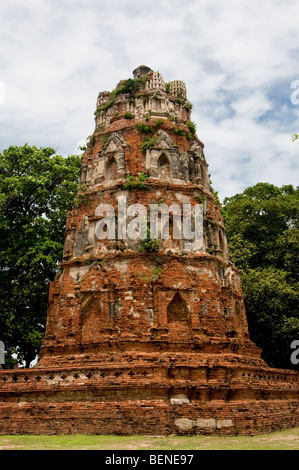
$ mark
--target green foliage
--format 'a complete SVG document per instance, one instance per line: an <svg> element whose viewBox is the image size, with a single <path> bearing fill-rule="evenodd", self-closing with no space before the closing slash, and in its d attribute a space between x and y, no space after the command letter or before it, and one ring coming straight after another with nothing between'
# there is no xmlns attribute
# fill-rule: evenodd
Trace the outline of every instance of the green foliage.
<svg viewBox="0 0 299 470"><path fill-rule="evenodd" d="M158 279L162 270L163 269L159 266L154 266L151 271L152 272L143 272L137 271L136 273L144 283L150 284L151 283ZM156 250L149 250L151 253L158 251ZM142 249L139 251L147 251Z"/></svg>
<svg viewBox="0 0 299 470"><path fill-rule="evenodd" d="M215 198L215 202L220 208L222 205L218 195L218 192L216 191L210 186L210 189ZM212 181L210 178L209 183L210 181L210 185L212 185Z"/></svg>
<svg viewBox="0 0 299 470"><path fill-rule="evenodd" d="M139 251L142 252L157 252L159 249L160 244L159 240L145 239L146 240L142 240L139 247Z"/></svg>
<svg viewBox="0 0 299 470"><path fill-rule="evenodd" d="M209 223L212 227L219 227L219 223L215 221L212 219L207 219Z"/></svg>
<svg viewBox="0 0 299 470"><path fill-rule="evenodd" d="M174 134L184 136L186 135L186 131L185 133L184 129L180 128L174 128L173 130Z"/></svg>
<svg viewBox="0 0 299 470"><path fill-rule="evenodd" d="M82 145L84 146L79 145L78 148L80 150L83 152L85 152L87 148L87 145Z"/></svg>
<svg viewBox="0 0 299 470"><path fill-rule="evenodd" d="M285 269L287 261L288 269L292 269L292 275L298 277L288 261L289 255L286 248L291 249L291 256L297 260L295 247L298 239L299 219L299 188L295 189L291 185L280 188L266 183L258 183L257 185L247 188L243 193L224 199L222 210L230 244L233 251L244 246L243 242L255 245L255 250L246 250L246 259L242 255L242 260L234 254L234 260L242 269L249 267L274 266L280 269Z"/></svg>
<svg viewBox="0 0 299 470"><path fill-rule="evenodd" d="M141 149L143 154L146 154L147 149L151 148L155 146L157 141L157 137L156 136L152 138L147 138L143 141Z"/></svg>
<svg viewBox="0 0 299 470"><path fill-rule="evenodd" d="M123 186L123 189L130 189L145 190L149 190L150 188L148 184L146 184L149 178L147 174L143 172L136 178L132 175L128 176L126 180L126 182Z"/></svg>
<svg viewBox="0 0 299 470"><path fill-rule="evenodd" d="M95 140L96 140L94 135L90 135L92 136L88 136L86 140L87 144L87 146L91 146L89 145L93 146L95 144Z"/></svg>
<svg viewBox="0 0 299 470"><path fill-rule="evenodd" d="M130 111L126 111L124 114L124 118L127 119L133 119L134 117L134 116Z"/></svg>
<svg viewBox="0 0 299 470"><path fill-rule="evenodd" d="M148 113L145 118L146 121L149 121L151 119L151 115L152 111L150 108L148 111Z"/></svg>
<svg viewBox="0 0 299 470"><path fill-rule="evenodd" d="M138 125L138 131L142 133L149 134L147 133L152 133L154 132L154 128L152 126L148 125L144 124L146 123L142 123Z"/></svg>
<svg viewBox="0 0 299 470"><path fill-rule="evenodd" d="M218 195L218 192L213 189L212 188L212 192L215 198L215 202L220 208L221 206L221 202Z"/></svg>
<svg viewBox="0 0 299 470"><path fill-rule="evenodd" d="M161 245L161 244L160 240L155 239L151 239L150 234L150 229L151 228L147 227L147 238L140 241L139 250L141 252L153 253L157 253L158 252Z"/></svg>
<svg viewBox="0 0 299 470"><path fill-rule="evenodd" d="M164 120L160 118L155 121L155 126L157 126L158 127L163 125L164 121Z"/></svg>
<svg viewBox="0 0 299 470"><path fill-rule="evenodd" d="M199 195L195 194L193 196L199 203L200 204L204 205L207 198L207 197L203 195Z"/></svg>
<svg viewBox="0 0 299 470"><path fill-rule="evenodd" d="M121 93L124 94L128 94L131 96L133 96L138 89L139 91L139 83L133 79L129 78L130 79L127 79L123 86L121 88Z"/></svg>
<svg viewBox="0 0 299 470"><path fill-rule="evenodd" d="M186 124L192 134L195 135L196 133L196 125L195 123L191 121L187 121Z"/></svg>
<svg viewBox="0 0 299 470"><path fill-rule="evenodd" d="M108 141L108 137L109 138L107 134L103 136L102 139L102 144L103 148L105 147Z"/></svg>
<svg viewBox="0 0 299 470"><path fill-rule="evenodd" d="M180 128L175 128L171 130L174 132L173 133L177 135L185 136L188 140L192 140L193 136L188 131L187 133L184 129Z"/></svg>
<svg viewBox="0 0 299 470"><path fill-rule="evenodd" d="M130 78L125 81L121 86L116 88L112 91L110 95L109 100L106 104L101 107L101 110L108 110L114 103L116 99L119 94L124 94L129 95L130 100L133 100L136 92L138 92L141 84L146 82L147 78L147 76L145 76L139 79L132 79Z"/></svg>
<svg viewBox="0 0 299 470"><path fill-rule="evenodd" d="M291 353L290 346L291 342L299 337L299 275L298 271L299 255L299 190L290 185L279 187L265 183L260 183L248 188L242 193L224 200L222 211L227 231L229 248L234 262L238 268L242 270L242 277L245 300L251 338L255 343L263 349L263 356L270 365L278 367L293 368L289 358Z"/></svg>
<svg viewBox="0 0 299 470"><path fill-rule="evenodd" d="M74 198L74 206L78 208L79 208L83 205L85 205L91 207L91 202L90 197L88 194L82 193L84 194L80 194Z"/></svg>
<svg viewBox="0 0 299 470"><path fill-rule="evenodd" d="M27 366L35 357L40 347L40 341L44 331L48 298L49 281L54 279L62 255L67 211L72 208L78 185L78 176L82 158L77 155L64 158L55 154L55 149L30 147L26 144L22 147L11 146L0 155L0 226L2 242L0 252L0 283L1 287L0 306L0 327L1 337L9 351L6 366L11 365L10 354L16 352L19 360L24 360Z"/></svg>
<svg viewBox="0 0 299 470"><path fill-rule="evenodd" d="M170 92L170 82L167 82L166 85L166 93L169 94Z"/></svg>
<svg viewBox="0 0 299 470"><path fill-rule="evenodd" d="M269 266L264 268L248 269L242 274L243 287L246 304L249 327L251 338L255 343L263 349L263 357L271 366L289 368L293 367L290 361L291 350L290 346L293 340L299 338L299 311L298 306L299 300L298 283L292 282L289 277L286 271Z"/></svg>

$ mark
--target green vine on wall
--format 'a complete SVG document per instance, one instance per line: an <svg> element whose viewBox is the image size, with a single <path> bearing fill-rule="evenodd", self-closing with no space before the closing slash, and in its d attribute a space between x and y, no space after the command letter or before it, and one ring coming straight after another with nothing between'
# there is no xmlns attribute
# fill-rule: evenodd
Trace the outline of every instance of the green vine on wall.
<svg viewBox="0 0 299 470"><path fill-rule="evenodd" d="M152 138L147 137L143 142L141 148L143 154L145 155L147 150L147 149L151 148L155 146L157 141L157 137L156 136Z"/></svg>
<svg viewBox="0 0 299 470"><path fill-rule="evenodd" d="M134 94L140 90L140 86L141 84L146 82L147 78L147 74L144 77L136 79L132 79L130 78L125 81L122 85L114 89L111 93L109 97L109 101L103 105L101 106L100 111L105 111L109 109L114 103L116 99L119 94L125 94L129 95L130 100L134 100ZM95 114L99 111L97 110L96 110Z"/></svg>
<svg viewBox="0 0 299 470"><path fill-rule="evenodd" d="M132 175L131 175L127 177L126 182L123 186L123 189L127 190L128 189L147 190L151 189L150 188L148 184L146 184L149 178L147 174L145 172L141 172L139 176L135 179L136 178Z"/></svg>

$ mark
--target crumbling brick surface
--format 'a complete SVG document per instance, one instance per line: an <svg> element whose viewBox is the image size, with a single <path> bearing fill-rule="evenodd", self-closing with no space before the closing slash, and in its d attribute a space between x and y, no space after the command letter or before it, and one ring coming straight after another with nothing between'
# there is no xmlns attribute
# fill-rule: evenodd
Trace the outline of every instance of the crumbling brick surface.
<svg viewBox="0 0 299 470"><path fill-rule="evenodd" d="M114 96L107 92L100 93L97 104L96 129L85 152L80 173L80 186L75 205L68 215L63 257L60 270L50 287L46 331L37 365L32 369L0 370L0 434L32 433L39 434L79 433L92 434L224 434L255 434L298 425L299 385L296 371L270 369L261 358L261 351L250 340L239 272L230 261L221 212L211 186L202 143L191 129L190 108L183 82L172 82L168 89L160 74L151 71L144 78L145 66L133 71L139 87L134 96L120 92ZM191 250L186 248L186 240L175 239L176 222L173 217L169 227L170 238L158 242L153 250L147 251L140 239L133 240L122 237L118 225L113 239L99 239L98 228L103 216L98 207L109 203L117 218L121 216L118 202L125 199L127 205L142 204L148 214L152 204L163 207L203 204L203 244Z"/></svg>

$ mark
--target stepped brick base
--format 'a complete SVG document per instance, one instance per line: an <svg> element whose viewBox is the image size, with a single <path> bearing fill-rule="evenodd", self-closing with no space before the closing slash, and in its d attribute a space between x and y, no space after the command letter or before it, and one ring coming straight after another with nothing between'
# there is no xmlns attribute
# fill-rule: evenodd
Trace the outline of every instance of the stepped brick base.
<svg viewBox="0 0 299 470"><path fill-rule="evenodd" d="M177 353L170 356L165 355L146 357L144 361L121 363L108 363L92 367L65 367L41 369L0 370L1 395L0 414L0 434L81 434L166 435L170 434L185 435L200 434L213 435L250 435L299 426L299 409L298 374L292 371L273 369L261 365L256 361L236 356L221 356L221 365L218 358L212 355L204 355L196 365L196 355L187 356L188 366Z"/></svg>

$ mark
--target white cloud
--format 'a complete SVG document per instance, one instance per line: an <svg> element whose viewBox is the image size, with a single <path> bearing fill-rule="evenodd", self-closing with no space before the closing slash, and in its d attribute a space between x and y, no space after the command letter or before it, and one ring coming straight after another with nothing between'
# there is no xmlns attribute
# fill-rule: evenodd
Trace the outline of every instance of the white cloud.
<svg viewBox="0 0 299 470"><path fill-rule="evenodd" d="M299 3L293 0L286 3L273 0L230 0L226 2L206 0L161 0L159 2L132 0L36 0L26 3L20 0L3 0L0 5L0 80L5 86L5 103L0 106L0 150L10 145L22 145L26 142L42 146L52 145L61 154L72 153L94 130L94 110L98 92L113 89L120 79L131 77L133 69L143 63L161 72L165 80L181 79L185 81L189 98L193 105L193 119L197 124L198 137L204 142L214 188L219 191L221 198L231 195L258 181L297 185L298 155L299 150L297 142L291 142L291 135L299 130L298 107L291 103L291 82L299 78L297 52L299 41L298 17Z"/></svg>

